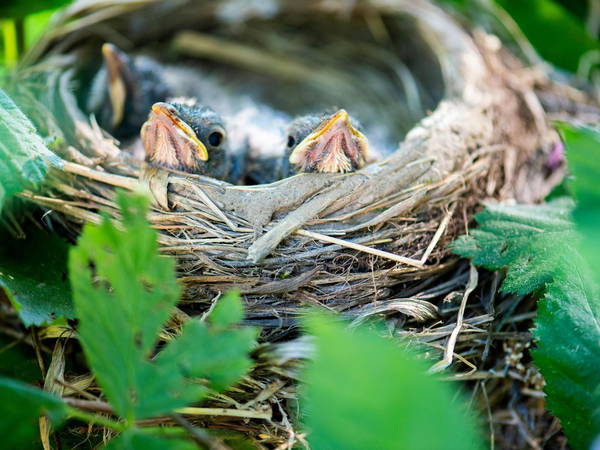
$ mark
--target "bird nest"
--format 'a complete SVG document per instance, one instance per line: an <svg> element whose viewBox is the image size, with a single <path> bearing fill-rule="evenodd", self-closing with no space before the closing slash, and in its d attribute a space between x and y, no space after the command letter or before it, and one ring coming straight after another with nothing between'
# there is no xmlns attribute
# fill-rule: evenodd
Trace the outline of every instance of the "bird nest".
<svg viewBox="0 0 600 450"><path fill-rule="evenodd" d="M55 212L74 232L82 222L99 222L102 213L118 218L114 190L146 187L156 200L149 220L160 233L161 250L178 258L180 279L185 287L184 302L193 309L205 310L220 291L236 288L243 294L247 307L247 320L266 328L289 327L306 305L320 306L356 318L375 311L379 314L403 312L422 320L435 317L437 307L403 300L416 284L447 271L454 263L445 246L466 229L474 210L482 200L522 197L539 198L545 192L531 192L531 178L544 176L526 163L541 149L547 149L555 138L528 84L509 72L496 39L481 34L475 41L444 12L425 2L364 1L350 7L343 2L277 2L252 8L243 2L180 3L145 1L131 2L78 2L64 13L28 57L33 66L28 79L44 77L49 86L46 105L34 105L39 128L61 138L55 149L66 162L52 173L45 194L25 193L30 200ZM76 62L97 54L100 43L109 38L129 50L146 45L189 61L190 55L243 90L261 92L261 100L292 113L334 104L359 113L362 121L386 126L385 138L397 149L387 158L350 174L302 174L268 185L236 186L205 177L141 167L80 110L74 92ZM529 180L529 192L520 192L515 180ZM162 17L158 24L143 17Z"/></svg>
<svg viewBox="0 0 600 450"><path fill-rule="evenodd" d="M482 32L468 33L446 12L425 1L267 1L107 1L81 1L67 8L25 58L19 89L26 85L40 91L39 96L23 90L18 97L42 133L55 137L53 148L65 162L51 171L43 192L24 192L23 197L51 212L45 215L55 229L76 235L84 222L100 222L102 213L118 219L115 190L144 188L155 200L148 219L159 232L161 252L177 257L179 278L185 289L180 309L192 316L206 311L219 293L234 288L241 292L246 305L246 322L262 327L264 341L280 341L293 332L297 317L309 306L338 312L358 323L374 316L386 318L396 334L415 336L441 354L457 321L466 331L449 352L471 373L484 365L491 343L477 338L498 319L504 321L517 307L495 310L483 302L460 308L451 306L468 284L475 290L476 276L450 254L446 244L467 231L470 220L482 202L504 200L535 201L544 197L554 181L544 166L545 156L557 139L533 90L546 81L542 72L526 68L493 37ZM167 60L201 65L226 80L235 92L254 92L259 100L291 115L337 105L357 114L367 129L383 130L380 140L396 149L386 158L350 174L301 174L267 185L237 186L206 177L146 167L131 159L96 122L81 111L77 97L79 62L99 56L99 46L109 40L128 51L150 49ZM268 347L256 358L267 358L277 370L264 369L247 391L273 388L269 398L290 398L290 389L283 393L289 360L305 354L302 342L290 346ZM269 428L270 443L294 442L290 426ZM499 281L487 276L476 289L482 299ZM531 339L515 329L512 337L520 343ZM228 404L224 398L215 400L221 407ZM267 428L257 426L256 436Z"/></svg>

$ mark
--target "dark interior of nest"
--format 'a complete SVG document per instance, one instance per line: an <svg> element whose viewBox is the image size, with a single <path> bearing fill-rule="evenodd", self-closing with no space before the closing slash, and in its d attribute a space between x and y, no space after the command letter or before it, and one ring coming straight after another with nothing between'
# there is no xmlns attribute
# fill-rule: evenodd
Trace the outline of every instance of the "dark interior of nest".
<svg viewBox="0 0 600 450"><path fill-rule="evenodd" d="M182 17L172 13L160 28L153 29L154 23L145 23L142 29L125 16L114 41L128 52L145 54L169 66L196 69L198 78L205 78L223 88L229 96L250 98L290 117L343 107L360 122L368 138L380 153L388 154L396 149L400 140L428 112L433 110L444 95L444 82L437 58L423 38L414 20L404 16L372 16L356 12L348 16L336 13L287 12L272 18L250 18L240 22L227 23L208 16L203 9L195 17L192 4L188 15ZM77 57L89 69L87 78L79 81L84 98L100 58L100 46L105 42L103 34L86 37L76 46L84 58ZM150 9L146 14L161 14Z"/></svg>
<svg viewBox="0 0 600 450"><path fill-rule="evenodd" d="M247 260L248 247L272 225L283 221L297 208L327 189L340 175L322 176L323 181L283 181L285 187L277 189L290 201L281 211L271 208L266 220L253 222L251 217L236 215L234 207L218 201L224 183L179 174L168 177L168 209L156 205L149 218L159 232L162 252L177 256L180 279L186 288L180 308L193 315L206 311L217 294L233 288L241 291L247 306L247 322L263 327L267 340L283 339L295 328L297 316L311 306L320 306L359 321L375 315L421 321L437 317L436 299L441 299L455 288L454 277L464 278L464 268L457 269L445 246L454 236L463 232L477 198L458 198L466 185L484 184L474 175L451 185L415 194L411 185L343 215L325 212L304 223L306 229L344 239L348 243L371 247L419 261L428 251L427 265L406 265L314 237L291 234L266 258L257 263ZM127 52L146 52L166 64L197 68L223 84L230 96L245 96L291 116L334 106L344 108L356 115L373 144L386 153L394 152L407 132L439 103L446 92L439 62L413 19L402 15L370 15L368 11L347 14L291 10L269 18L250 18L243 21L207 14L205 8L187 10L147 11L144 17L166 17L160 20L141 20L142 12L126 13L103 26L85 28L74 33L49 52L77 56L78 75L69 74L69 86L75 86L80 99L85 96L106 35ZM126 156L96 158L88 137L63 128L67 143L85 155L78 162L101 174L92 178L55 172L47 196L39 195L32 201L52 212L46 219L54 220L53 227L75 236L84 221L98 221L100 212L118 218L114 192L122 181L114 182L107 174L133 180L140 176L140 166ZM429 202L426 208L368 226L364 223L402 202ZM267 186L238 188L240 203L269 203L272 190ZM74 160L64 144L56 149L66 159ZM205 196L225 213L221 216L203 200ZM414 297L440 283L441 288L435 289L424 298ZM439 229L446 233L428 250Z"/></svg>

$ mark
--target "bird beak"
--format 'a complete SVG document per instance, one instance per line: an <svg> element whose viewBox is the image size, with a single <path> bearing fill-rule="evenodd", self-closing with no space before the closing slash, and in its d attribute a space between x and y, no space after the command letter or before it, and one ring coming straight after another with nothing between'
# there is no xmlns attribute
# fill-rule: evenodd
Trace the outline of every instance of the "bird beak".
<svg viewBox="0 0 600 450"><path fill-rule="evenodd" d="M192 128L179 117L176 109L168 103L159 102L153 105L148 119L141 129L141 135L146 154L152 161L165 166L177 168L182 167L187 170L194 170L197 165L197 160L208 161L209 157L206 147L200 140Z"/></svg>
<svg viewBox="0 0 600 450"><path fill-rule="evenodd" d="M352 125L347 112L343 108L325 120L308 136L296 146L289 158L290 163L296 165L303 171L311 171L337 173L349 172L363 166L368 158L369 146L367 138Z"/></svg>
<svg viewBox="0 0 600 450"><path fill-rule="evenodd" d="M127 65L127 56L111 43L105 43L102 47L103 58L107 68L109 85L108 90L112 108L112 123L113 127L119 126L123 120L125 108L125 103L127 94L126 92L125 77L128 70Z"/></svg>

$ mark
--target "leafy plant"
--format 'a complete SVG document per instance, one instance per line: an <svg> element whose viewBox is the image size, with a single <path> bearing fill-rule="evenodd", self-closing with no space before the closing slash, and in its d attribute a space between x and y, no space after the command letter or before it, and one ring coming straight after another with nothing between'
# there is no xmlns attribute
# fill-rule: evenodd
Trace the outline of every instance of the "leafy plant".
<svg viewBox="0 0 600 450"><path fill-rule="evenodd" d="M352 332L327 317L315 316L306 321L308 331L316 337L316 355L304 375L304 394L305 422L309 430L308 439L314 449L364 449L368 448L387 449L410 448L443 449L472 449L481 448L482 438L478 435L475 419L467 412L464 404L456 399L456 394L451 386L426 374L426 364L396 343L388 341L365 329L359 329Z"/></svg>
<svg viewBox="0 0 600 450"><path fill-rule="evenodd" d="M205 320L189 320L178 335L157 352L158 336L179 297L180 289L176 281L173 260L159 255L155 231L146 222L147 199L140 195L128 196L119 192L118 199L122 214L122 230L108 219L97 225L85 225L77 246L72 249L69 260L69 273L77 315L79 319L78 336L92 370L116 414L122 419L118 421L90 415L66 406L59 398L12 380L0 379L0 414L11 414L23 423L23 433L18 436L21 443L35 428L33 423L42 411L50 412L55 425L67 416L100 423L122 433L109 443L110 448L194 448L190 442L156 428L140 428L134 424L138 419L173 413L176 409L201 400L210 392L225 389L245 374L252 364L247 354L255 344L258 329L237 326L244 315L239 294L231 293L222 297ZM1 421L0 434L14 423ZM27 405L28 411L21 411L21 404Z"/></svg>
<svg viewBox="0 0 600 450"><path fill-rule="evenodd" d="M488 205L485 211L476 216L479 227L456 241L453 246L455 252L462 256L471 258L474 263L493 270L506 269L506 278L500 290L523 294L539 292L542 297L539 303L534 332L537 347L532 354L546 381L547 407L560 419L573 448L587 448L600 431L600 344L600 299L597 280L580 254L581 238L570 219L574 206L572 201L562 199L540 206L514 206ZM593 224L584 218L595 217L600 203L596 203L593 209L596 213L576 212L577 225L587 232L594 230L595 240L598 235L598 222ZM578 176L576 170L575 183L586 192L585 184L590 180ZM573 143L567 138L568 158L573 159ZM578 210L590 208L590 203L584 203ZM585 161L591 160L589 152ZM595 173L596 180L600 172Z"/></svg>
<svg viewBox="0 0 600 450"><path fill-rule="evenodd" d="M100 226L87 225L70 256L69 269L77 314L80 319L79 336L89 362L107 398L128 427L133 427L134 420L163 414L204 398L211 389L223 389L238 380L252 365L247 355L255 341L257 330L249 327L236 329L235 325L241 320L243 313L238 295L233 294L223 297L207 321L191 320L184 326L180 336L168 344L155 358L151 358L158 340L158 333L169 317L179 297L180 289L174 274L174 260L159 256L155 231L150 228L145 218L147 199L141 195L128 197L121 193L118 198L122 213L123 233L106 218ZM208 380L202 384L199 379Z"/></svg>
<svg viewBox="0 0 600 450"><path fill-rule="evenodd" d="M58 167L62 166L62 160L49 150L45 145L42 139L37 133L34 126L9 97L0 88L0 210L1 212L7 201L22 190L35 187L45 179L46 173L51 164Z"/></svg>
<svg viewBox="0 0 600 450"><path fill-rule="evenodd" d="M15 239L6 231L0 232L0 239L3 244L0 248L0 287L4 289L7 296L16 309L22 322L26 326L34 325L38 326L50 322L59 317L74 318L74 310L71 298L71 291L67 275L67 265L68 245L55 235L51 235L41 230L31 227L26 232L26 239Z"/></svg>

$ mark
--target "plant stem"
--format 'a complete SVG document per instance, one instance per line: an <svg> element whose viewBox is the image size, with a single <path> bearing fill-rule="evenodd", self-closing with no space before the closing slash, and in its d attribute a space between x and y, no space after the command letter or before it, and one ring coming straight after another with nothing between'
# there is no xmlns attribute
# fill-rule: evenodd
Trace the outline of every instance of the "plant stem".
<svg viewBox="0 0 600 450"><path fill-rule="evenodd" d="M110 428L116 431L121 432L125 431L127 427L123 423L113 420L101 415L96 414L92 414L78 409L73 408L69 408L69 416L73 418L79 419L88 423L93 424L97 424L105 427Z"/></svg>

